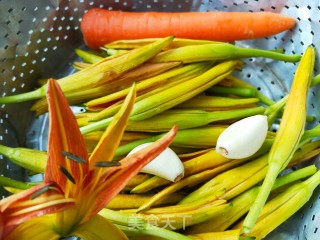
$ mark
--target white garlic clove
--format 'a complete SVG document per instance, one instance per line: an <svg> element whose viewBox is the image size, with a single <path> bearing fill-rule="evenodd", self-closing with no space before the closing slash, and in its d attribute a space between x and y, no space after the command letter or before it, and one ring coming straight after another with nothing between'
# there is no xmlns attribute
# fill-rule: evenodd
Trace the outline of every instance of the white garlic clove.
<svg viewBox="0 0 320 240"><path fill-rule="evenodd" d="M222 155L228 158L237 159L245 158L251 156L259 150L263 143L267 135L268 127L268 123L267 116L261 115L255 115L240 120L232 124L226 129L222 133L219 137L217 141L216 147L216 151Z"/></svg>
<svg viewBox="0 0 320 240"><path fill-rule="evenodd" d="M140 172L142 172L152 174L161 177L170 181L175 182L181 179L184 175L184 167L180 159L176 154L174 151L169 148L166 148L166 149L144 167ZM132 154L148 146L153 143L146 143L138 146L131 150L128 155Z"/></svg>

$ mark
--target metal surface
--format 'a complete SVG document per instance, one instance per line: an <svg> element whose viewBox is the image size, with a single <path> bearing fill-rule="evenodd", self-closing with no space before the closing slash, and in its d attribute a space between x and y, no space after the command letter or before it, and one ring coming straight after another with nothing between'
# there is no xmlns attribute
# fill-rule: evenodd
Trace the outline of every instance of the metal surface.
<svg viewBox="0 0 320 240"><path fill-rule="evenodd" d="M295 17L298 21L297 26L292 30L272 37L240 43L248 46L269 49L284 48L287 53L294 53L301 54L310 43L320 49L320 1L284 0L246 0L206 0L202 1L182 0L177 1L169 0L121 0L95 1L73 0L34 0L22 1L0 0L0 96L4 96L29 91L37 86L37 79L51 77L57 78L69 74L72 69L70 63L75 59L74 48L83 46L79 25L80 19L85 10L94 7L139 11L202 11L213 10L236 11L265 11L278 12ZM30 146L41 149L46 149L47 129L47 116L35 119L28 109L31 103L20 104L0 105L0 144L12 146ZM285 95L288 91L296 68L296 64L260 59L249 59L245 68L240 74L242 78L254 84L260 91L276 100ZM310 202L286 222L266 238L269 239L304 239L313 240L320 239L320 201L319 197L320 188L317 188ZM27 176L20 168L9 163L4 157L0 155L0 174L18 179L23 179ZM309 114L315 115L316 119L308 128L320 122L320 101L318 101L320 94L318 87L314 87L310 92L309 101ZM316 69L320 63L317 58ZM1 197L6 193L0 192Z"/></svg>

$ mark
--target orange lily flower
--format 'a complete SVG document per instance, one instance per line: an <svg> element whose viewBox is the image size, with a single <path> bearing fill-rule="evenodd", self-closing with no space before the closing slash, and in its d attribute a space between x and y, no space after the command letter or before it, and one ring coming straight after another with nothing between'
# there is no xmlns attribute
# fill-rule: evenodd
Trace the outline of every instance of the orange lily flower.
<svg viewBox="0 0 320 240"><path fill-rule="evenodd" d="M119 161L111 161L118 146L128 121L135 99L135 87L133 86L122 107L114 117L113 121L106 130L97 146L89 157L86 148L85 143L74 116L69 107L68 103L59 86L55 80L49 80L47 94L49 106L49 119L48 160L43 185L36 190L32 188L27 196L43 189L48 190L40 196L44 199L55 191L64 197L60 200L68 204L68 208L58 209L59 205L54 206L59 212L31 219L20 224L8 235L8 239L34 239L35 235L39 239L58 239L62 237L75 236L87 239L127 239L126 235L111 223L97 213L107 205L109 201L122 190L130 179L137 174L141 169L169 146L175 136L177 128L173 127L169 133L161 139L148 147ZM0 226L4 216L0 216ZM53 188L45 188L45 186L53 186Z"/></svg>

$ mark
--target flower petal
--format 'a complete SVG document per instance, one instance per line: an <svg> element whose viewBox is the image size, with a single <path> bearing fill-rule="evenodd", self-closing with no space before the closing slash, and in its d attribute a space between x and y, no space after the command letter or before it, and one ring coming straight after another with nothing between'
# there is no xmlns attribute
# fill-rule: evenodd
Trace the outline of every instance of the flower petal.
<svg viewBox="0 0 320 240"><path fill-rule="evenodd" d="M31 188L24 191L20 192L16 194L11 195L1 200L0 201L0 212L3 212L11 205L17 202L22 201L26 199L29 199L34 193L47 186L49 186L52 184L48 183L43 183Z"/></svg>
<svg viewBox="0 0 320 240"><path fill-rule="evenodd" d="M1 211L0 214L0 239L1 239L5 238L3 237L4 235L4 217Z"/></svg>
<svg viewBox="0 0 320 240"><path fill-rule="evenodd" d="M106 239L119 240L124 240L128 239L124 233L118 228L106 219L99 215L97 215L93 217L93 218L86 222L78 226L74 232L72 234L83 239L90 240L102 240Z"/></svg>
<svg viewBox="0 0 320 240"><path fill-rule="evenodd" d="M22 240L39 239L52 240L56 240L60 239L60 236L53 230L52 216L43 216L41 217L35 218L21 224L13 231L11 233L6 239L9 240L15 240L17 239Z"/></svg>
<svg viewBox="0 0 320 240"><path fill-rule="evenodd" d="M94 150L91 155L89 160L90 164L90 169L93 169L96 162L110 161L113 159L115 152L118 147L128 122L130 114L134 104L136 93L135 85L133 85L122 106L118 113L115 115L113 120L106 130L103 134L99 142Z"/></svg>
<svg viewBox="0 0 320 240"><path fill-rule="evenodd" d="M73 199L65 199L65 198L60 189L52 187L49 183L44 183L24 191L17 194L12 195L0 201L1 204L0 219L1 228L0 233L3 238L8 234L20 224L32 218L50 213L57 212L70 207L74 206L75 203Z"/></svg>
<svg viewBox="0 0 320 240"><path fill-rule="evenodd" d="M71 183L61 171L61 167L69 172L73 177L76 183L83 180L83 176L88 170L88 163L81 163L73 161L61 153L63 151L72 154L85 160L88 160L88 154L86 149L85 142L80 132L78 125L66 99L57 82L51 78L48 82L47 96L49 105L49 116L50 120L48 146L48 161L45 173L45 182L56 182L67 195L69 190L75 189Z"/></svg>
<svg viewBox="0 0 320 240"><path fill-rule="evenodd" d="M108 169L104 174L100 184L96 187L95 191L94 191L87 195L91 197L86 201L90 201L92 208L90 212L85 216L87 217L82 220L86 221L91 216L96 214L111 201L113 197L119 193L122 190L132 177L139 173L139 172L145 165L151 161L167 148L173 140L175 136L177 131L177 127L173 127L165 136L160 139L149 146L121 160L121 166ZM90 187L86 190L90 192Z"/></svg>

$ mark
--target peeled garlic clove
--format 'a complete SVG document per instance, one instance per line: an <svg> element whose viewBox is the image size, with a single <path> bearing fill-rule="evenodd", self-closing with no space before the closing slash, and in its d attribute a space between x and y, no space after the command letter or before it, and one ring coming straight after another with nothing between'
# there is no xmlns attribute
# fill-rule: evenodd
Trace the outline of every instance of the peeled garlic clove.
<svg viewBox="0 0 320 240"><path fill-rule="evenodd" d="M230 125L227 129L222 132L217 141L216 147L216 151L222 155L228 158L237 159L245 158L250 156L257 152L262 145L267 135L268 125L267 116L261 115L255 115L240 120Z"/></svg>
<svg viewBox="0 0 320 240"><path fill-rule="evenodd" d="M142 172L152 174L161 177L170 181L175 182L181 179L184 175L184 167L181 161L174 151L169 148L166 148L163 152L145 166L140 172ZM132 154L148 146L153 143L146 143L138 146L131 150L128 155Z"/></svg>

